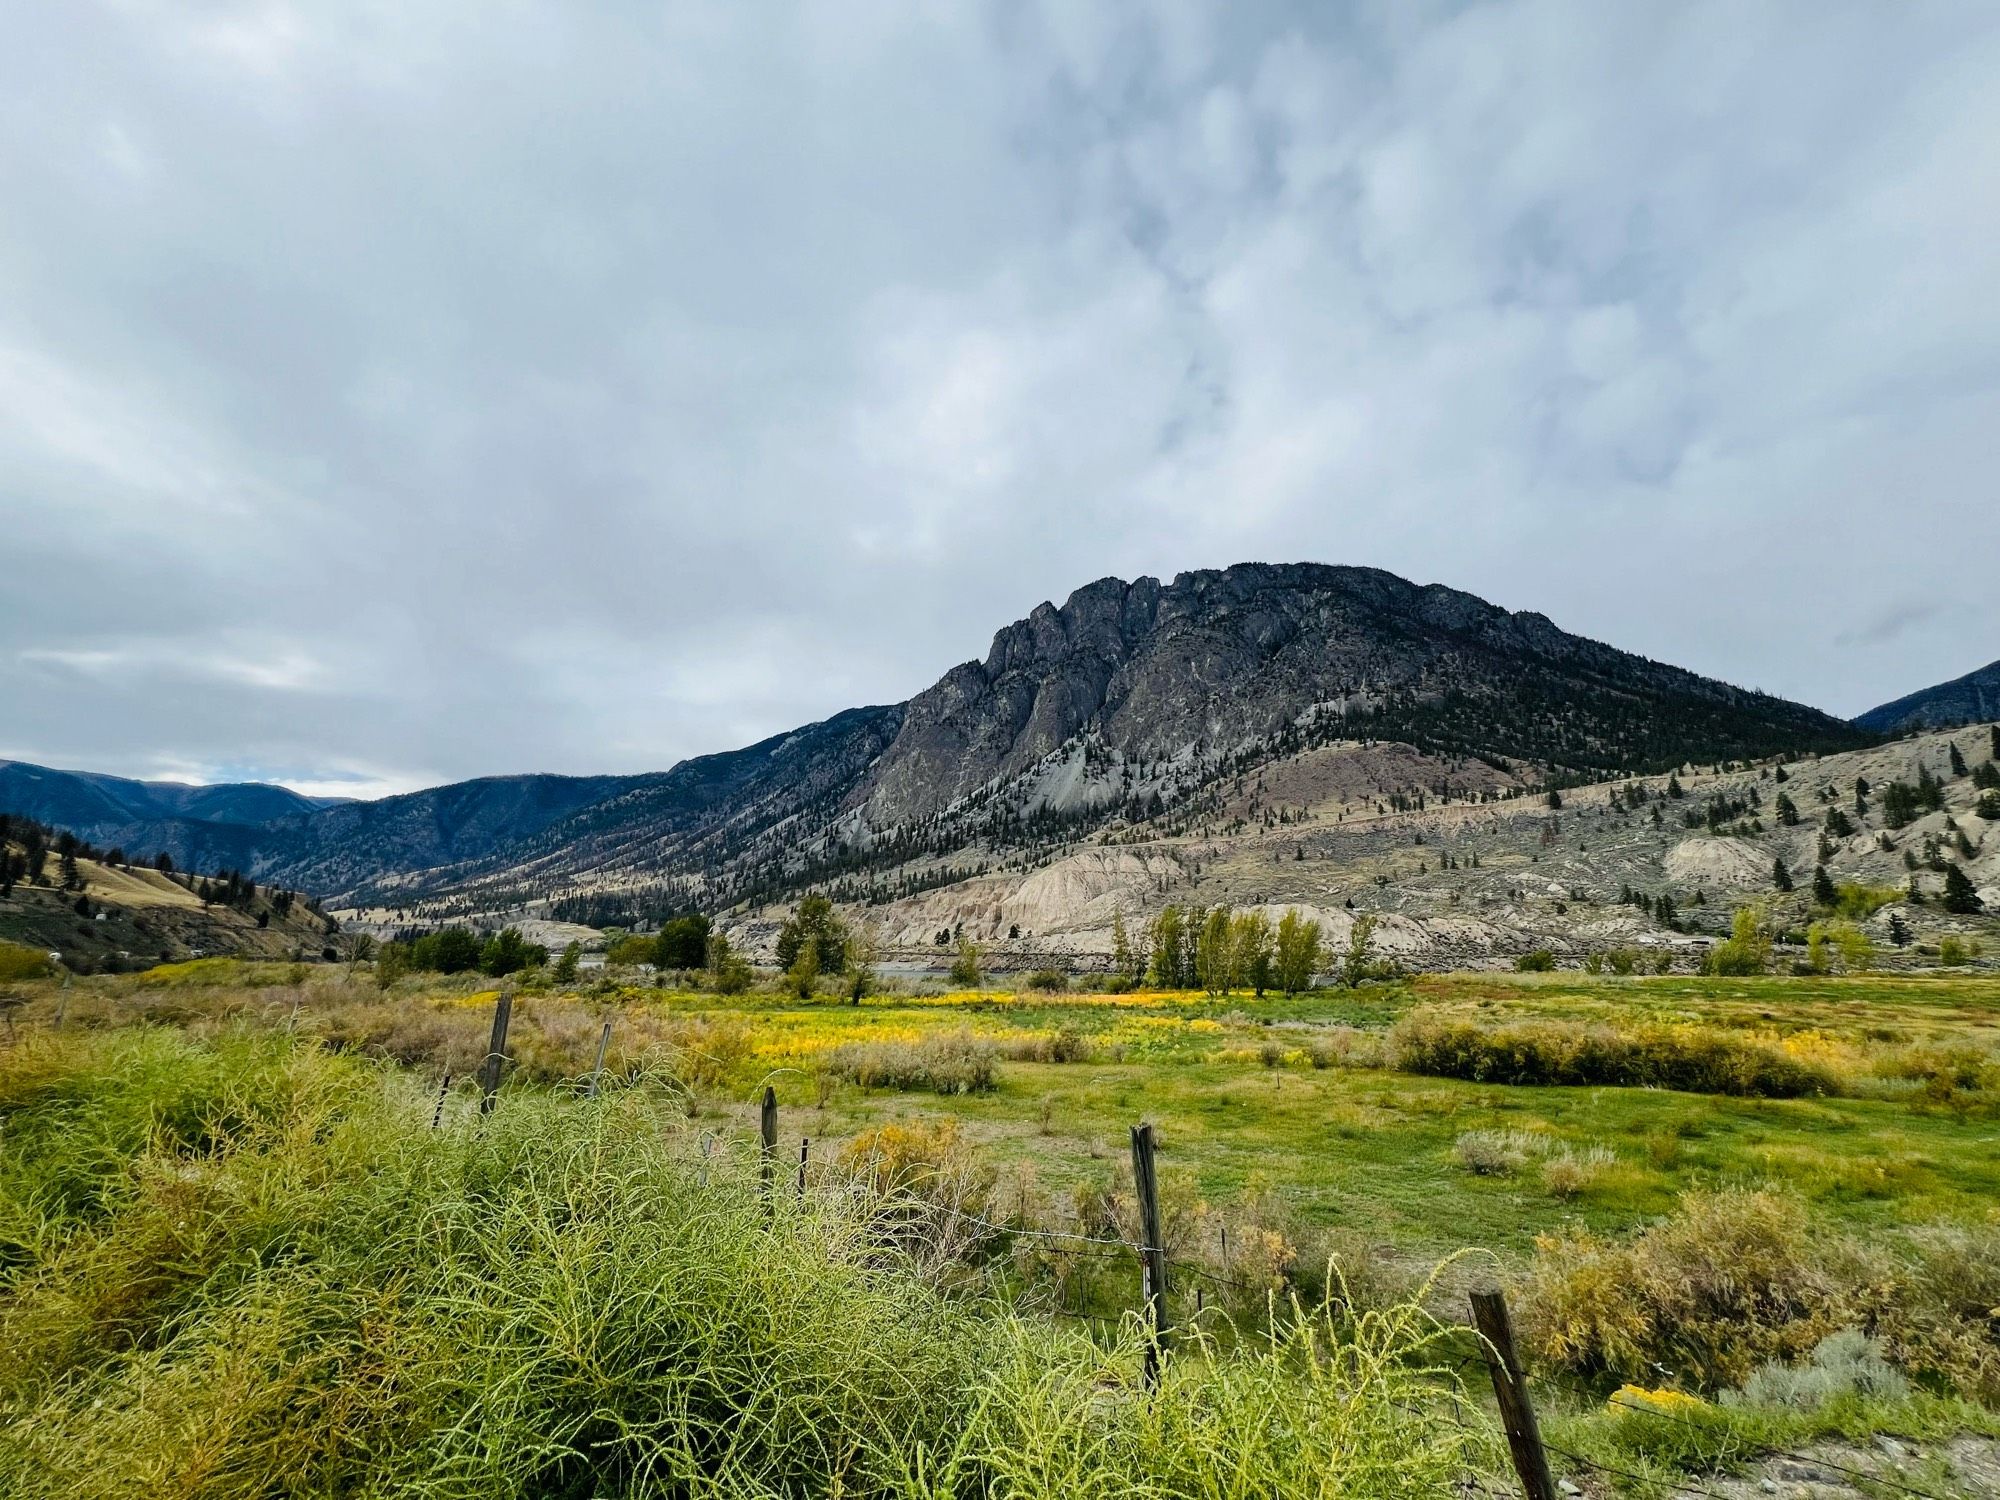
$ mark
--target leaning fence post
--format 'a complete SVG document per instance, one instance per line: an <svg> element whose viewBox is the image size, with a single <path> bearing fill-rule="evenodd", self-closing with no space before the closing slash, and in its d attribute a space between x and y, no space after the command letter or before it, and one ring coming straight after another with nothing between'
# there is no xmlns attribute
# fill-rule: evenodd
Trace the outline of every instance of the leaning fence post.
<svg viewBox="0 0 2000 1500"><path fill-rule="evenodd" d="M447 1068L442 1077L430 1129L437 1131L441 1126L442 1116L453 1074Z"/></svg>
<svg viewBox="0 0 2000 1500"><path fill-rule="evenodd" d="M1548 1465L1514 1340L1509 1312L1502 1291L1473 1291L1471 1301L1475 1326L1481 1337L1514 1467L1522 1482L1527 1500L1557 1500L1557 1490Z"/></svg>
<svg viewBox="0 0 2000 1500"><path fill-rule="evenodd" d="M760 1116L760 1176L762 1193L767 1205L772 1205L775 1178L778 1124L778 1107L774 1087L767 1085L763 1094Z"/></svg>
<svg viewBox="0 0 2000 1500"><path fill-rule="evenodd" d="M802 1137L799 1155L796 1189L796 1196L802 1201L806 1192L810 1142L810 1137Z"/></svg>
<svg viewBox="0 0 2000 1500"><path fill-rule="evenodd" d="M612 1020L606 1020L603 1026L596 1054L595 1062L588 1090L588 1097L593 1098L597 1097L613 1026Z"/></svg>
<svg viewBox="0 0 2000 1500"><path fill-rule="evenodd" d="M498 994L488 1052L483 1062L481 1076L482 1094L479 1111L482 1116L490 1114L496 1106L498 1089L505 1058L505 1048L513 1000L511 988L503 986Z"/></svg>
<svg viewBox="0 0 2000 1500"><path fill-rule="evenodd" d="M1168 1331L1166 1254L1162 1243L1155 1158L1155 1142L1152 1124L1141 1124L1130 1129L1132 1160L1141 1223L1143 1288L1146 1303L1147 1337L1143 1353L1143 1379L1148 1390L1157 1387L1161 1357Z"/></svg>
<svg viewBox="0 0 2000 1500"><path fill-rule="evenodd" d="M62 1031L66 1013L66 1007L71 985L71 973L65 968L59 993L54 1025L55 1031Z"/></svg>

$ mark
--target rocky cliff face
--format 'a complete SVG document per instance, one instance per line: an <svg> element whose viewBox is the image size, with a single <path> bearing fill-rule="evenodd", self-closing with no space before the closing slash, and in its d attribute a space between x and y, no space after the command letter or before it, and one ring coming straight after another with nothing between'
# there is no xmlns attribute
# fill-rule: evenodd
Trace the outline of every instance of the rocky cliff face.
<svg viewBox="0 0 2000 1500"><path fill-rule="evenodd" d="M1812 709L1744 691L1565 633L1537 613L1512 613L1449 587L1416 585L1380 570L1307 564L1247 564L1159 581L1102 579L998 632L985 662L960 665L909 704L896 739L870 773L863 797L869 820L879 826L936 814L982 786L1019 775L1083 733L1121 760L1169 757L1194 749L1221 752L1282 737L1318 709L1361 734L1549 762L1580 773L1638 769L1692 755L1712 759L1801 747L1857 744L1849 727Z"/></svg>

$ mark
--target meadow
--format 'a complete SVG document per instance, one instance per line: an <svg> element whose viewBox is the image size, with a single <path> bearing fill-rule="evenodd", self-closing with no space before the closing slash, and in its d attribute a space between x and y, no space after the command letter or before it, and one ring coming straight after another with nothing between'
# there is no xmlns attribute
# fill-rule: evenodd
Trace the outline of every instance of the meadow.
<svg viewBox="0 0 2000 1500"><path fill-rule="evenodd" d="M1359 1349L1382 1357L1338 1397L1351 1408L1477 1409L1482 1377L1462 1318L1470 1285L1506 1284L1564 1451L1659 1483L1736 1464L1755 1444L1898 1432L1913 1440L2000 1432L2000 981L1973 975L1739 979L1460 974L1278 996L983 990L816 998L701 994L614 969L569 989L532 974L516 986L509 1066L492 1121L478 1124L473 1080L498 996L493 981L423 976L380 988L368 968L202 961L131 976L21 986L0 1083L0 1329L18 1351L1 1472L33 1477L51 1462L41 1435L98 1456L119 1422L162 1422L151 1389L215 1396L182 1339L253 1389L279 1347L236 1348L277 1270L389 1286L414 1266L413 1357L496 1360L494 1381L535 1386L496 1350L531 1326L616 1388L620 1448L584 1400L550 1470L587 1478L508 1493L643 1493L684 1493L709 1459L689 1412L639 1419L621 1405L652 1356L635 1343L607 1354L585 1324L657 1271L584 1268L562 1225L586 1225L581 1244L643 1242L646 1213L618 1208L636 1173L746 1266L757 1259L748 1149L763 1088L776 1090L786 1185L809 1142L787 1229L849 1299L886 1274L890 1312L865 1336L906 1362L908 1326L965 1318L954 1339L1007 1350L1005 1396L955 1364L930 1382L958 1395L876 1427L845 1414L856 1493L1068 1493L1047 1465L1073 1464L1074 1493L1249 1494L1202 1479L1318 1370L1347 1381ZM1047 1428L1029 1481L1023 1428L978 1428L988 1448L924 1490L909 1478L971 1411L1062 1413L1037 1371L1091 1411L1090 1390L1130 1386L1138 1279L1127 1257L1080 1247L1135 1235L1126 1131L1143 1118L1157 1129L1175 1311L1217 1388L1262 1392L1220 1414L1189 1390L1184 1432ZM281 1200L348 1172L374 1183L325 1246L271 1252ZM745 1468L714 1493L813 1493L814 1460L787 1449ZM1436 1475L1500 1464L1490 1421L1435 1435ZM389 1421L422 1432L465 1392L417 1410L357 1332ZM446 1309L521 1297L468 1354ZM463 1216L497 1192L520 1277ZM189 1248L158 1217L190 1192L215 1219ZM1404 1494L1357 1452L1330 1494ZM1122 1490L1079 1457L1098 1441L1125 1445ZM600 1099L579 1098L605 1020L613 1025ZM1632 1399L1694 1402L1675 1423L1634 1421ZM180 1073L212 1078L218 1104L177 1104ZM712 1402L776 1400L738 1370ZM466 1493L410 1457L412 1493ZM1284 1405L1322 1467L1332 1439ZM452 1472L491 1478L499 1459L485 1447ZM434 1219L470 1240L397 1238ZM577 1306L529 1290L528 1275L552 1277ZM577 1393L566 1374L545 1392L552 1412ZM442 1131L426 1128L446 1072ZM1714 1430L1689 1443L1688 1409Z"/></svg>

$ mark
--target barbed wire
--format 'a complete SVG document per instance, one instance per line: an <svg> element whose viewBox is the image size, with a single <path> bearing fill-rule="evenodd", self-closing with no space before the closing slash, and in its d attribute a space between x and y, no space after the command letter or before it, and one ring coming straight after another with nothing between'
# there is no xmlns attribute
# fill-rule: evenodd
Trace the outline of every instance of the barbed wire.
<svg viewBox="0 0 2000 1500"><path fill-rule="evenodd" d="M1639 1485L1664 1488L1671 1492L1697 1496L1707 1500L1730 1500L1722 1492L1703 1485L1644 1475L1572 1453L1545 1441L1544 1446L1549 1452L1582 1469L1611 1475Z"/></svg>
<svg viewBox="0 0 2000 1500"><path fill-rule="evenodd" d="M1759 1445L1752 1450L1759 1455L1786 1458L1801 1464L1818 1467L1887 1487L1924 1500L1945 1500L1934 1493L1879 1474L1843 1465L1830 1459L1805 1454L1777 1446ZM1633 1412L1681 1425L1699 1433L1710 1431L1701 1424L1657 1408L1618 1400L1615 1394L1605 1402L1607 1407Z"/></svg>

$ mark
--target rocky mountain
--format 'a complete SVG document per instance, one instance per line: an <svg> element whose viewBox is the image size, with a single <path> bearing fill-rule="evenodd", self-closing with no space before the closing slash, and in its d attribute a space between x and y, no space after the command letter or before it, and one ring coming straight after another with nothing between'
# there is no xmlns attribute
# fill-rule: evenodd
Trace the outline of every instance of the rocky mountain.
<svg viewBox="0 0 2000 1500"><path fill-rule="evenodd" d="M907 704L857 709L747 747L638 777L496 777L373 802L264 818L186 818L166 830L194 847L203 839L231 851L227 862L338 901L433 917L529 908L584 921L755 905L814 883L856 900L899 900L1003 867L1040 868L1082 839L1174 837L1216 822L1243 776L1338 745L1400 745L1416 755L1401 791L1486 795L1679 766L1857 747L1864 733L1811 708L1724 684L1564 632L1540 614L1509 612L1463 592L1351 566L1246 564L1159 580L1099 580L999 631L985 660L960 664ZM13 794L0 778L0 811Z"/></svg>
<svg viewBox="0 0 2000 1500"><path fill-rule="evenodd" d="M1085 740L1122 763L1230 753L1266 744L1336 737L1392 738L1452 751L1532 760L1571 775L1642 769L1688 758L1728 759L1791 747L1835 747L1859 742L1848 727L1813 709L1733 687L1565 633L1537 613L1512 613L1449 587L1417 585L1380 570L1307 564L1247 564L1159 581L1103 579L999 632L984 663L964 663L910 703L897 737L867 779L862 805L875 826L939 814L995 780L1022 776L1060 748Z"/></svg>
<svg viewBox="0 0 2000 1500"><path fill-rule="evenodd" d="M2000 719L2000 661L1996 661L1959 678L1918 691L1872 709L1854 719L1855 725L1876 734L1893 734L1922 729L1942 729Z"/></svg>

